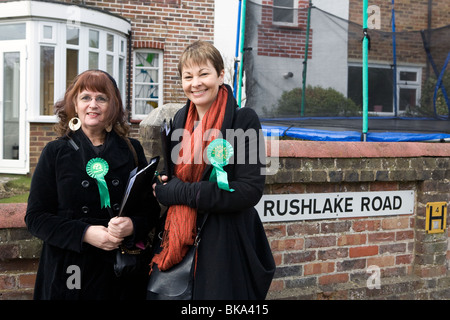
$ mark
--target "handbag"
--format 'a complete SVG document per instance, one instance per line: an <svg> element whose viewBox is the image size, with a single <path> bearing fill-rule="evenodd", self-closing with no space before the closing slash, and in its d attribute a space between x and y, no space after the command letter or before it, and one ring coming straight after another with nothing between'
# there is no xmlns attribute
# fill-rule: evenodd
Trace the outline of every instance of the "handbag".
<svg viewBox="0 0 450 320"><path fill-rule="evenodd" d="M191 300L193 295L194 274L196 257L199 241L200 243L200 233L207 219L207 213L202 224L202 225L198 230L196 238L193 245L189 247L188 251L181 262L165 271L161 271L156 264L153 264L147 288L147 300Z"/></svg>
<svg viewBox="0 0 450 320"><path fill-rule="evenodd" d="M114 272L117 277L122 277L131 276L139 274L148 274L149 268L148 264L150 260L151 253L151 249L148 241L143 249L139 248L129 249L122 245L116 251L116 255L114 265Z"/></svg>

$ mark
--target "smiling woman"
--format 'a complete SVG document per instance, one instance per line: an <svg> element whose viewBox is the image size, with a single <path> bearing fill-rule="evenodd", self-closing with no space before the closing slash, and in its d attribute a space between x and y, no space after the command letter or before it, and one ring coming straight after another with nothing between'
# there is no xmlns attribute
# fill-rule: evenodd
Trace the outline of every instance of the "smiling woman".
<svg viewBox="0 0 450 320"><path fill-rule="evenodd" d="M36 299L144 299L149 261L142 260L143 266L136 266L137 271L123 279L115 276L111 251L120 247L135 251L137 242L144 244L148 243L148 234L159 214L159 206L154 198L149 197L147 201L134 204L129 216L117 217L130 172L137 167L145 167L147 163L142 146L137 140L127 137L129 127L118 88L113 78L103 70L87 70L76 77L66 92L63 99L54 105L59 121L56 128L61 137L48 143L43 150L33 176L25 219L29 232L44 241L34 294ZM65 285L69 279L64 271L73 266L82 266L83 274L81 286L75 290ZM75 122L80 125L71 126Z"/></svg>
<svg viewBox="0 0 450 320"><path fill-rule="evenodd" d="M185 66L182 73L182 84L183 90L187 98L193 102L196 106L200 122L204 115L216 99L220 87L223 83L224 79L224 70L217 72L211 62L208 59L207 61L196 64Z"/></svg>
<svg viewBox="0 0 450 320"><path fill-rule="evenodd" d="M174 174L170 177L162 175L163 184L154 184L154 192L160 203L168 207L162 218L161 227L156 233L161 232L160 243L154 245L156 253L153 257L147 299L187 299L215 299L236 300L265 298L275 271L275 265L261 221L254 207L262 196L265 178L261 175L262 161L249 161L256 158L262 135L254 135L255 139L240 139L245 135L244 130L258 132L261 128L258 117L251 108L239 108L229 85L223 84L224 64L219 51L207 41L196 41L187 47L180 58L179 67L183 90L188 99L186 105L177 112L173 119L173 132L183 131L179 151L177 145L179 139L172 139L169 152L172 156L167 165ZM170 278L175 287L188 288L188 283L170 274L163 278L158 276L166 270L186 264L192 267L191 274L192 294L163 289L162 279ZM201 227L201 240L194 260L191 248L197 246ZM232 151L235 140L240 141L239 145ZM207 157L202 157L206 151Z"/></svg>

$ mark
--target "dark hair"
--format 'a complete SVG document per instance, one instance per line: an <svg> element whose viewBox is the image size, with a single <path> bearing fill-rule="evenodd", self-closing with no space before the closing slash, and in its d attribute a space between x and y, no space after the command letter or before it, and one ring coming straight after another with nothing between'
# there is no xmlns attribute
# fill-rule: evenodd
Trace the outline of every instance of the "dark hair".
<svg viewBox="0 0 450 320"><path fill-rule="evenodd" d="M78 94L86 89L103 93L108 97L109 104L106 122L113 125L113 130L117 132L120 136L127 136L129 129L119 90L115 80L108 73L101 70L88 70L75 77L72 83L67 89L63 99L54 104L55 112L60 121L55 126L56 132L61 136L68 134L70 131L68 124L71 119L76 116L75 106Z"/></svg>
<svg viewBox="0 0 450 320"><path fill-rule="evenodd" d="M187 65L192 63L197 64L206 63L204 62L210 61L214 67L217 72L218 77L224 68L224 64L223 59L220 53L216 47L210 43L205 41L199 40L186 47L180 58L178 65L178 71L180 76L182 76L182 68Z"/></svg>

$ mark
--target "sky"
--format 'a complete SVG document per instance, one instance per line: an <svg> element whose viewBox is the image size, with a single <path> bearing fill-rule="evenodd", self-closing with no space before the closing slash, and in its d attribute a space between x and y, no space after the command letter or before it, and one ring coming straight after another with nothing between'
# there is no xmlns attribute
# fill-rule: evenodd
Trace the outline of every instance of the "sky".
<svg viewBox="0 0 450 320"><path fill-rule="evenodd" d="M226 75L226 82L230 84L230 76L234 67L234 63L236 44L237 23L239 6L240 0L215 0L215 37L214 44L222 54L225 63Z"/></svg>

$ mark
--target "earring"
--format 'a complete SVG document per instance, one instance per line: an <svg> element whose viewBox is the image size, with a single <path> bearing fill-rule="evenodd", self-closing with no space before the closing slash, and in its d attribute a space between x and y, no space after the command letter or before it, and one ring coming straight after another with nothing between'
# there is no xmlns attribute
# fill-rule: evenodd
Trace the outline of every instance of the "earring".
<svg viewBox="0 0 450 320"><path fill-rule="evenodd" d="M77 117L73 117L69 122L68 124L69 128L73 131L77 131L81 126L81 122L79 118Z"/></svg>

